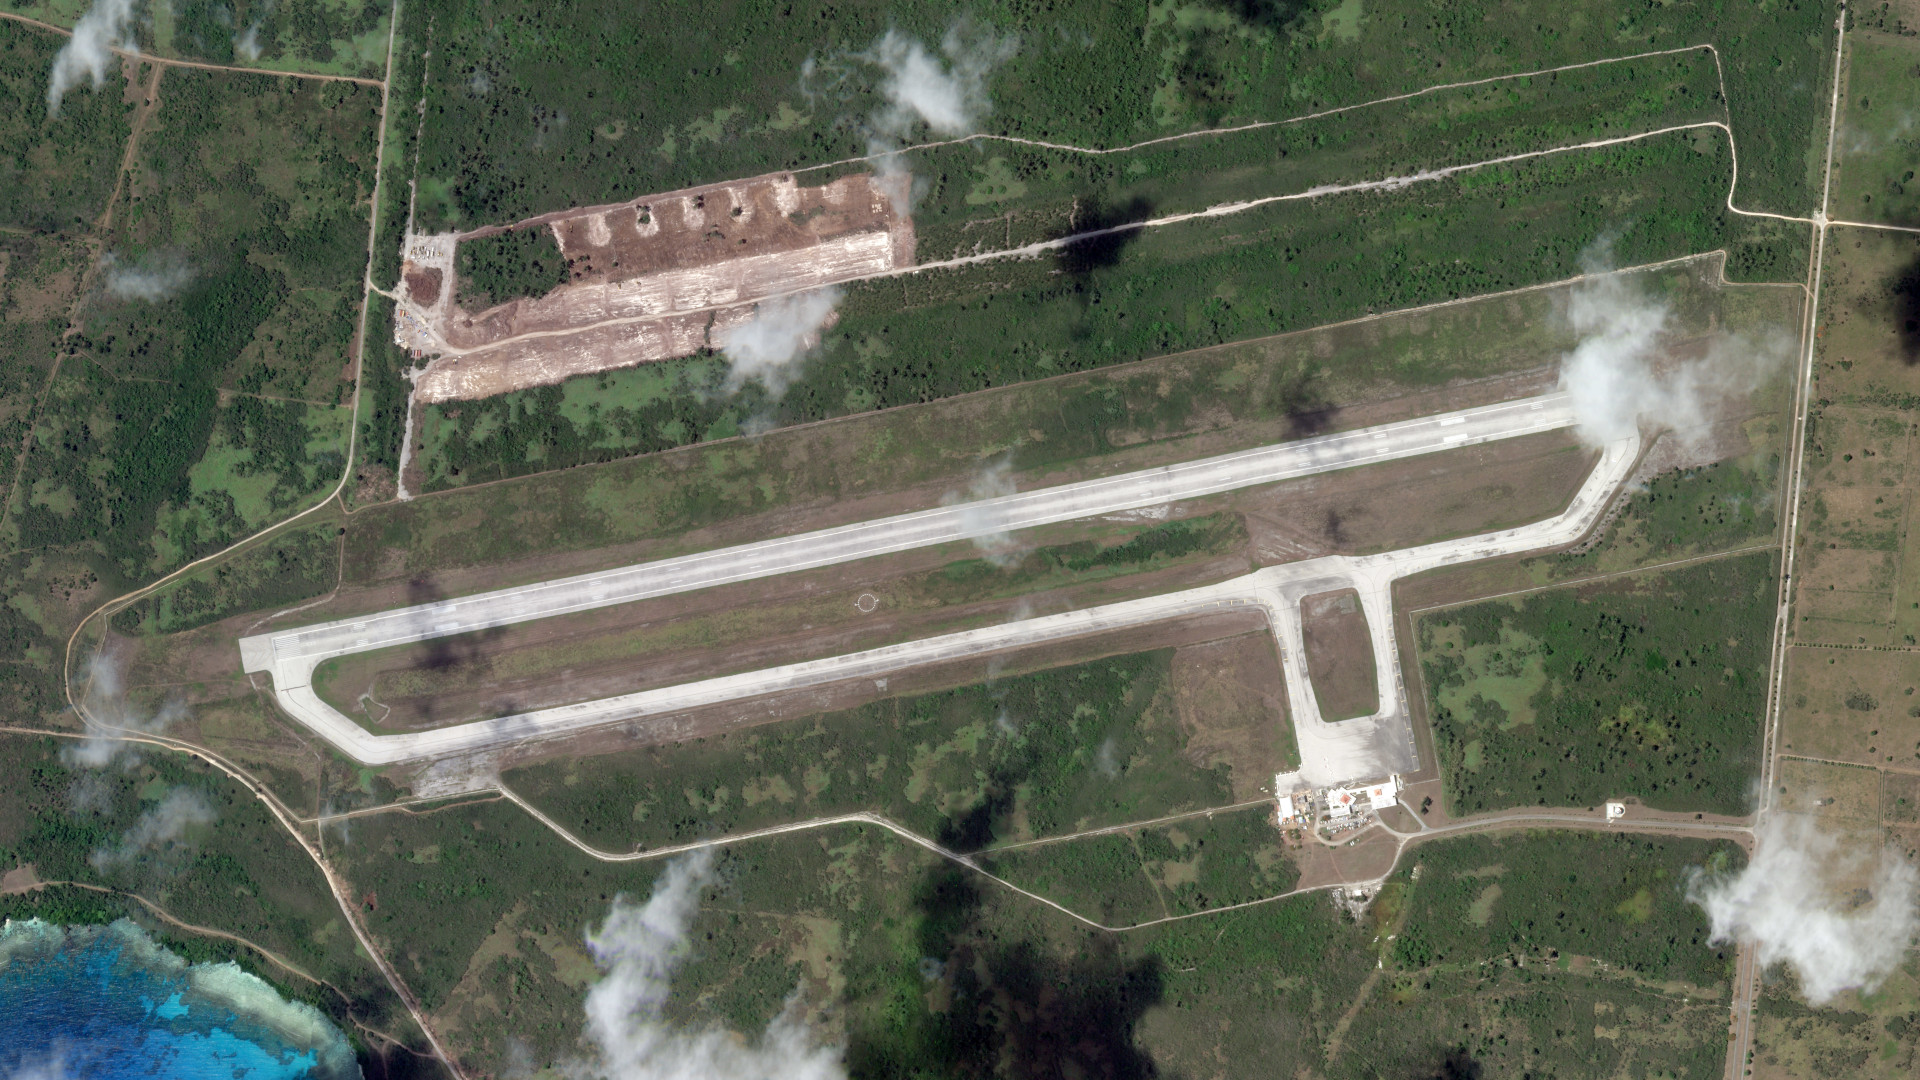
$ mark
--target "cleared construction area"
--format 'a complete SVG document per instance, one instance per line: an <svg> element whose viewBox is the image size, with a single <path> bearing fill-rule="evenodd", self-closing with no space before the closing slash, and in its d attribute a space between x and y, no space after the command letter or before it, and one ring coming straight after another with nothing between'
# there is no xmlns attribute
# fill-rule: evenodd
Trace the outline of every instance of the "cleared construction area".
<svg viewBox="0 0 1920 1080"><path fill-rule="evenodd" d="M567 282L539 297L512 299L475 313L461 308L455 258L459 244L501 231L409 237L394 331L396 343L432 360L415 377L415 397L423 403L476 399L606 370L677 357L725 344L727 332L751 319L756 300L884 273L914 264L914 234L911 219L898 214L873 177L860 173L818 187L803 187L789 174L643 196L631 202L548 215L513 227L550 231L569 267Z"/></svg>

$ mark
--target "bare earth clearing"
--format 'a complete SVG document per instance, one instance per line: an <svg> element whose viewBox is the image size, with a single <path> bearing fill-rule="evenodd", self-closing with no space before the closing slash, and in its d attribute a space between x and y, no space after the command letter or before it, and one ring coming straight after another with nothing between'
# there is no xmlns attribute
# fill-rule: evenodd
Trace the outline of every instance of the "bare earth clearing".
<svg viewBox="0 0 1920 1080"><path fill-rule="evenodd" d="M510 300L479 313L460 309L454 259L458 243L501 230L408 239L405 290L396 321L394 341L421 354L439 354L415 380L416 399L426 403L480 398L534 386L554 384L573 376L681 356L725 344L727 332L751 319L755 300L912 266L914 241L911 219L895 215L884 193L865 175L847 176L820 187L802 187L788 174L640 197L628 203L551 215L516 227L550 229L570 267L570 281L539 297Z"/></svg>

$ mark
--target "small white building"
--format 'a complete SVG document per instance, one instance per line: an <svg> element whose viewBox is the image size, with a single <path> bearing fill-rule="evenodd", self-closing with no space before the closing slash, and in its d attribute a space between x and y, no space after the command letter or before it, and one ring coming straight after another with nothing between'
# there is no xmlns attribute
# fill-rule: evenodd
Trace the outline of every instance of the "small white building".
<svg viewBox="0 0 1920 1080"><path fill-rule="evenodd" d="M1295 801L1293 795L1280 795L1278 801L1277 823L1281 825L1293 824L1297 813Z"/></svg>
<svg viewBox="0 0 1920 1080"><path fill-rule="evenodd" d="M1378 811L1397 804L1400 787L1397 775L1389 777L1386 781L1368 786L1364 791L1371 810Z"/></svg>
<svg viewBox="0 0 1920 1080"><path fill-rule="evenodd" d="M1327 804L1330 817L1335 820L1348 818L1358 809L1363 793L1351 789L1341 788L1332 788L1327 793Z"/></svg>

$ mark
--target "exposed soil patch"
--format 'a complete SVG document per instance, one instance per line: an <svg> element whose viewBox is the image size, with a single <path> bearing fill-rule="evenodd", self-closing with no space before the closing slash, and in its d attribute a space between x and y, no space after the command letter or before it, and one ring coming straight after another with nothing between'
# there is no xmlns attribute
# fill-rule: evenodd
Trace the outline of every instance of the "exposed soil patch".
<svg viewBox="0 0 1920 1080"><path fill-rule="evenodd" d="M1301 605L1308 672L1324 720L1335 721L1370 715L1379 710L1377 675L1366 616L1353 589L1304 596Z"/></svg>
<svg viewBox="0 0 1920 1080"><path fill-rule="evenodd" d="M1228 765L1234 801L1248 801L1270 794L1273 774L1297 768L1297 750L1293 745L1284 684L1272 635L1264 631L1178 650L1173 658L1172 683L1177 714L1186 738L1187 756L1198 766Z"/></svg>
<svg viewBox="0 0 1920 1080"><path fill-rule="evenodd" d="M31 892L38 888L41 883L33 863L28 863L10 870L0 877L0 895L10 895Z"/></svg>
<svg viewBox="0 0 1920 1080"><path fill-rule="evenodd" d="M680 356L724 344L728 331L750 319L755 300L877 274L913 263L914 237L911 219L895 214L887 197L864 174L843 177L820 187L803 187L788 174L641 197L629 203L549 215L515 226L549 228L568 264L568 282L538 297L514 299L475 313L457 306L453 254L458 243L501 231L494 228L410 244L405 273L408 299L396 316L395 341L420 353L438 354L415 384L421 402L473 399L558 382L572 376Z"/></svg>
<svg viewBox="0 0 1920 1080"><path fill-rule="evenodd" d="M1787 652L1785 681L1788 710L1782 733L1784 752L1884 768L1920 771L1920 653L1880 649L1796 647Z"/></svg>
<svg viewBox="0 0 1920 1080"><path fill-rule="evenodd" d="M407 297L411 301L423 307L432 307L439 304L444 277L442 270L436 267L419 267L408 264L404 277Z"/></svg>

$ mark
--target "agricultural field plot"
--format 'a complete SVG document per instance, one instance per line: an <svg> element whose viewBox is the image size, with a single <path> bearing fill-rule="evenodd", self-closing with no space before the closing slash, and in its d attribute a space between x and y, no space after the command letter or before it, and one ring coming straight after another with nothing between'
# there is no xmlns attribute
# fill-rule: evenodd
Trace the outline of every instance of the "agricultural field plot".
<svg viewBox="0 0 1920 1080"><path fill-rule="evenodd" d="M672 9L642 14L613 4L537 14L494 4L430 3L422 14L435 27L426 77L432 116L420 157L422 231L514 221L567 207L620 202L640 194L830 162L869 153L875 138L911 136L877 91L886 61L915 39L977 73L982 131L1086 146L1115 147L1166 134L1256 120L1276 120L1457 81L1709 43L1723 45L1731 119L1742 140L1743 179L1756 206L1802 214L1814 199L1813 127L1832 49L1830 13L1808 6L1779 11L1660 9L1609 2L1481 6L1442 15L1381 12L1343 4L1251 11L1213 4L1149 4L1120 13L1095 5L981 13L963 5L775 4L754 0L679 22L680 34L649 33ZM1024 180L1008 166L1003 181L988 173L987 196L1002 194ZM679 90L670 103L644 91L663 78ZM1509 34L1544 23L1553 32Z"/></svg>
<svg viewBox="0 0 1920 1080"><path fill-rule="evenodd" d="M1244 668L1235 674L1259 694L1237 709L1205 714L1185 703L1219 685L1176 649L1124 655L927 694L882 700L853 710L714 734L689 732L671 744L593 757L559 759L508 770L505 783L587 841L610 850L644 849L832 814L871 811L957 850L972 851L1002 843L1228 805L1291 765L1284 723L1277 656L1241 648Z"/></svg>
<svg viewBox="0 0 1920 1080"><path fill-rule="evenodd" d="M1920 684L1920 652L1800 647L1789 650L1785 684L1788 712L1782 735L1786 751L1822 758L1920 772L1920 698L1914 691Z"/></svg>
<svg viewBox="0 0 1920 1080"><path fill-rule="evenodd" d="M1852 25L1849 31L1830 213L1839 219L1920 227L1920 182L1914 171L1920 160L1920 113L1911 97L1914 80L1920 76L1920 13L1909 4L1882 3L1851 14Z"/></svg>
<svg viewBox="0 0 1920 1080"><path fill-rule="evenodd" d="M1414 615L1424 694L1452 816L1515 806L1591 806L1608 797L1635 795L1654 808L1740 814L1749 811L1749 780L1758 767L1775 583L1772 552L1760 552L1530 593Z"/></svg>
<svg viewBox="0 0 1920 1080"><path fill-rule="evenodd" d="M1911 237L1843 228L1833 234L1825 309L1832 312L1816 352L1815 389L1809 419L1794 635L1796 643L1911 648L1920 632L1920 563L1912 554L1916 425L1920 420L1920 377L1913 364L1920 351L1920 245Z"/></svg>
<svg viewBox="0 0 1920 1080"><path fill-rule="evenodd" d="M136 18L131 8L109 24L108 38L126 37L144 54L272 71L302 72L378 80L386 67L389 5L375 0L247 0L214 2L194 0L184 3L155 5L145 18ZM9 6L13 13L64 28L72 28L92 6L91 0L22 0Z"/></svg>

